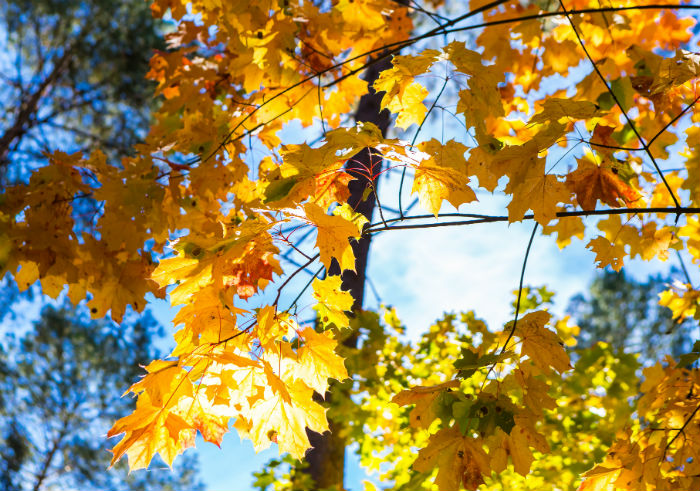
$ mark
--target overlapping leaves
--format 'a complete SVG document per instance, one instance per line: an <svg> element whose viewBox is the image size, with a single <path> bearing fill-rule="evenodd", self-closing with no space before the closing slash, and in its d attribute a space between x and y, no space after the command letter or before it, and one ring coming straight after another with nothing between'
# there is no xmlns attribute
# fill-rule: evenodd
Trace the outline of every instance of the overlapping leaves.
<svg viewBox="0 0 700 491"><path fill-rule="evenodd" d="M326 430L325 411L312 397L328 390L328 381L348 376L336 349L338 332L348 326L352 300L331 271L355 269L352 243L364 235L410 218L400 209L394 222L367 224L347 203L351 179L366 179L368 193L376 193L377 170L347 173L347 164L369 148L392 168L405 172L422 208L437 218L448 205L466 212L477 188L506 194L509 204L500 219L510 222L534 219L564 247L573 237L586 238L599 266L620 269L630 257L667 259L670 249L684 249L699 262L698 202L698 54L683 48L694 22L667 8L636 8L630 0L604 11L593 1L563 2L558 13L538 2L471 2L486 26L477 31L474 50L458 40L409 53L412 20L405 5L387 0L258 4L209 1L156 1L151 8L156 15L170 14L179 24L167 37L171 50L154 54L150 74L164 100L148 136L133 157L109 164L98 150L89 158L58 153L26 183L3 190L0 213L0 271L12 273L23 289L39 279L45 292L57 296L66 284L72 300L88 299L93 315L120 319L127 305L140 311L150 293L182 307L175 319L177 344L168 359L149 363L145 377L131 387L139 396L134 414L116 423L110 434L125 434L114 450L116 459L128 454L132 468L145 467L157 453L168 463L193 442L196 431L217 444L231 424L259 448L274 444L300 458L308 446L305 429ZM465 348L454 369L465 382L423 379L429 388L399 395L398 402L417 404L408 417L415 428L426 429L438 419L442 427L423 440L415 471L426 474L436 467L440 489L474 488L511 462L516 473L526 474L532 465L532 450L547 451L538 427L552 403L547 394L552 380L570 367L545 312L530 313L510 328L519 348ZM400 138L384 137L374 124L344 124L368 86L358 75L375 54L395 55L373 85L399 128L421 127L432 109L458 122L458 131L411 145ZM309 280L320 321L300 325L294 309L280 308L280 294L292 275L281 266L290 248L303 260L298 272L317 262L323 279ZM673 287L661 297L677 318L698 317L698 292L690 283ZM513 372L484 378L484 388L465 392L470 377L509 362ZM322 129L322 138L302 144L282 142L297 127ZM642 437L617 444L627 454L661 446ZM692 407L685 405L674 413L653 410L649 416L672 425ZM297 229L310 228L314 251L302 251L295 242ZM673 172L659 162L684 143L685 147ZM450 106L432 88L437 77L453 98ZM580 218L603 208L611 213L594 224ZM274 302L262 294L271 284L277 288ZM436 28L420 39L437 39L445 30ZM613 483L612 477L599 469L594 475ZM685 456L676 440L667 446ZM659 479L672 479L664 467ZM616 473L614 483L628 482Z"/></svg>

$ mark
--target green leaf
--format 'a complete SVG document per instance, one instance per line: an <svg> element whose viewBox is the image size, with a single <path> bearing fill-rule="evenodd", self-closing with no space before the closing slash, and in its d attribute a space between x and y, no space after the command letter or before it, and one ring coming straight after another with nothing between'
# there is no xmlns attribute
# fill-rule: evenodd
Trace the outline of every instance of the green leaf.
<svg viewBox="0 0 700 491"><path fill-rule="evenodd" d="M615 99L616 97L625 111L634 105L634 89L630 81L629 77L621 77L611 82L610 87L612 95L610 91L603 92L598 98L596 102L601 109L605 111L609 110L616 105Z"/></svg>
<svg viewBox="0 0 700 491"><path fill-rule="evenodd" d="M455 402L452 407L452 414L454 418L459 426L460 430L463 435L470 429L476 429L476 425L471 428L472 424L477 422L468 416L471 409L475 401L467 400Z"/></svg>
<svg viewBox="0 0 700 491"><path fill-rule="evenodd" d="M634 131L629 124L626 124L621 131L617 131L612 134L612 138L616 141L622 146L628 143L631 139L635 137Z"/></svg>
<svg viewBox="0 0 700 491"><path fill-rule="evenodd" d="M596 102L602 110L607 111L611 109L615 104L614 98L610 92L606 91L597 98Z"/></svg>
<svg viewBox="0 0 700 491"><path fill-rule="evenodd" d="M280 200L287 196L298 181L298 179L295 175L294 177L285 178L278 180L271 181L265 190L265 197L264 201L266 204Z"/></svg>
<svg viewBox="0 0 700 491"><path fill-rule="evenodd" d="M444 422L446 423L453 417L453 405L456 400L455 396L459 392L452 392L449 388L438 395L433 402L432 407L433 413Z"/></svg>
<svg viewBox="0 0 700 491"><path fill-rule="evenodd" d="M682 368L687 367L691 365L700 359L700 340L694 343L693 347L691 352L684 354L679 357L679 361L675 368Z"/></svg>
<svg viewBox="0 0 700 491"><path fill-rule="evenodd" d="M623 110L627 111L631 107L634 105L634 89L629 78L630 77L621 77L611 82L611 89L615 96L622 106Z"/></svg>
<svg viewBox="0 0 700 491"><path fill-rule="evenodd" d="M683 368L691 365L699 359L700 359L700 353L694 352L684 354L679 357L679 361L675 367L676 368Z"/></svg>
<svg viewBox="0 0 700 491"><path fill-rule="evenodd" d="M463 425L468 429L478 429L479 432L486 434L491 434L497 426L507 433L510 433L515 424L514 420L512 403L501 397L496 400L478 400L470 407L467 416L469 420L461 422L458 420L461 429Z"/></svg>
<svg viewBox="0 0 700 491"><path fill-rule="evenodd" d="M454 363L454 366L458 371L457 377L465 379L469 378L479 369L502 361L511 357L511 352L507 352L500 354L494 354L492 353L480 356L469 348L462 348L461 353L461 358Z"/></svg>

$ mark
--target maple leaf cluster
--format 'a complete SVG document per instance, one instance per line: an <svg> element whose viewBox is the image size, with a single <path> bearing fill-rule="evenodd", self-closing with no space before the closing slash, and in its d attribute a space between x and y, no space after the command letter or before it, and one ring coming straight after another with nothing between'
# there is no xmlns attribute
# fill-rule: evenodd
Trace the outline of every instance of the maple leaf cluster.
<svg viewBox="0 0 700 491"><path fill-rule="evenodd" d="M178 28L167 36L169 50L153 55L150 74L162 103L145 142L119 164L109 163L98 149L89 156L53 154L50 165L34 172L27 183L4 189L0 203L0 272L11 272L22 289L39 280L45 293L56 296L66 287L74 303L87 298L93 315L121 319L127 305L140 312L149 293L181 308L174 320L176 346L167 359L153 361L130 391L139 396L134 413L116 422L109 435L125 435L114 449L114 461L127 454L132 469L147 467L157 453L169 464L200 435L218 445L231 425L259 450L275 442L281 451L302 459L310 444L305 430L327 431L326 410L312 395L327 393L330 379L343 380L349 375L336 347L351 323L352 296L341 288L341 272L356 269L352 242L376 233L435 224L447 205L457 209L455 224L532 220L564 248L574 237L586 240L599 266L620 269L629 258L667 259L671 250L683 250L700 265L700 114L696 109L700 88L700 55L687 49L695 19L684 14L692 5L663 6L626 0L607 8L588 0L537 2L471 0L459 15L416 34L413 19L423 12L389 0L285 1L272 4L213 0L156 0L151 8L155 16L171 15ZM409 417L410 427L429 431L412 469L421 474L437 469L436 482L441 489L476 489L493 473L504 473L510 460L516 474L529 474L535 454L550 451L541 428L554 404L548 393L555 378L570 369L569 357L560 343L561 329L547 329L551 314L534 310L506 327L499 337L482 329L482 344L464 348L450 378L387 395L398 405L416 404ZM697 402L679 402L683 391L694 392L695 372L656 367L637 409L666 430L653 434L651 423L637 427L614 444L603 465L590 471L585 490L643 482L660 488L697 481L692 466L678 470L689 451L677 428L697 427ZM381 221L371 223L348 204L350 182L358 177L368 180L368 193L377 193L371 168L362 177L345 171L349 163L369 147L385 161L382 172L399 172L428 215L412 215L399 199L397 217L386 219L380 203ZM371 88L381 94L381 108L394 114L396 128L416 131L412 142L386 136L372 123L349 124L354 107L369 88L360 75L369 66L391 57L391 67L381 72ZM296 300L285 309L280 305L283 291L305 269L312 277L301 290L312 288L318 319L306 322L299 317ZM700 316L699 291L689 282L665 291L661 299L679 319ZM477 189L509 199L502 216L467 214ZM457 122L454 137L417 139L424 123L437 110ZM317 141L291 143L286 135L299 129L323 131ZM457 390L485 367L483 389ZM662 457L656 473L648 474L641 461ZM90 217L80 212L83 199L96 204ZM311 251L301 249L308 236L316 239ZM507 366L505 377L493 372Z"/></svg>

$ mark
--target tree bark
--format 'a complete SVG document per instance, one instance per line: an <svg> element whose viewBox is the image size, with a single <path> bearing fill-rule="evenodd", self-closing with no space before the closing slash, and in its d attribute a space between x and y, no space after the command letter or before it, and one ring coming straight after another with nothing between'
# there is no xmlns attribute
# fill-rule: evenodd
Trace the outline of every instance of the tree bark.
<svg viewBox="0 0 700 491"><path fill-rule="evenodd" d="M344 490L344 473L346 441L344 437L344 421L329 417L330 432L321 434L306 430L312 447L306 455L306 459L309 464L308 472L312 478L316 489ZM367 148L347 162L346 171L356 178L349 183L350 195L348 203L353 209L362 214L371 222L376 203L375 194L379 181L373 178L379 174L382 164L382 155L374 149ZM366 70L364 78L369 85L369 92L361 98L355 116L356 122L372 122L385 134L389 125L389 112L381 110L380 104L381 98L372 87L380 72L390 67L390 58L385 58L379 62L371 65ZM353 297L353 311L360 310L363 304L368 258L371 236L366 236L351 245L356 259L355 267L356 271L345 271L342 275L343 289L349 291ZM331 389L324 398L329 402L333 398L348 396L338 390L338 384L331 384ZM355 347L357 338L353 336L344 342L347 346ZM374 189L363 202L363 197L368 188ZM373 177L372 181L367 178L368 174ZM328 273L338 274L337 270Z"/></svg>

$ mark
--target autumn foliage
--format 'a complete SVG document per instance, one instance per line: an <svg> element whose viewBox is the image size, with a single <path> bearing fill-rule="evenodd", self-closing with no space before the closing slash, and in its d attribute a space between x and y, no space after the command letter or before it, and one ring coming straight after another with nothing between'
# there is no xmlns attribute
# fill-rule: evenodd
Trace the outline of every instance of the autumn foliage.
<svg viewBox="0 0 700 491"><path fill-rule="evenodd" d="M151 7L154 16L172 15L178 28L167 36L169 50L153 54L150 73L161 104L145 142L117 165L96 149L90 156L57 153L25 183L6 188L0 199L0 264L23 288L39 280L45 293L56 297L65 287L74 303L86 298L94 316L120 320L128 305L139 312L154 295L180 307L174 321L176 346L168 359L152 361L130 391L138 396L134 413L116 422L109 436L123 435L113 450L115 462L127 454L132 469L146 468L157 453L168 463L193 444L197 433L217 445L231 426L259 450L273 444L300 460L310 446L306 430L327 431L326 409L313 394L326 394L330 380L354 380L355 400L370 395L363 410L344 407L354 437L370 450L393 449L397 463L385 478L414 490L434 481L441 491L512 486L544 490L547 482L571 488L585 475L581 490L700 488L700 373L688 367L700 357L695 351L683 363L668 359L644 370L642 386L636 388L636 361L600 346L572 357L576 328L547 312L547 301L528 301L521 284L513 321L492 331L471 314L437 323L417 347L399 342L394 314L350 313L353 301L336 272L356 268L351 243L363 236L409 228L527 221L565 248L574 238L585 240L597 266L620 270L629 258L665 260L676 250L700 266L700 58L692 45L698 5L622 0L609 5L590 0L433 2L416 9L391 0L239 2L156 0ZM345 172L346 163L368 147L384 158L384 170L402 177L398 197L377 196L380 215L371 224L348 204L348 184L354 177L368 180L367 193L376 193L372 170L359 177ZM362 71L388 58L392 63L373 84L403 137L386 137L371 123L353 124L350 114L368 88ZM679 319L700 317L700 291L688 281L664 292L660 299ZM307 269L317 316L311 320L299 314L297 300L282 306L281 292ZM478 188L506 197L507 208L495 216L469 213ZM606 389L598 393L590 380L603 366L626 375L597 381ZM427 130L423 123L440 112L449 122L441 133ZM355 351L341 345L351 332L369 336ZM424 215L401 201L415 194ZM591 469L576 467L592 455L600 462ZM299 144L298 133L321 135ZM381 204L398 198L397 210ZM428 7L455 14L435 16Z"/></svg>

